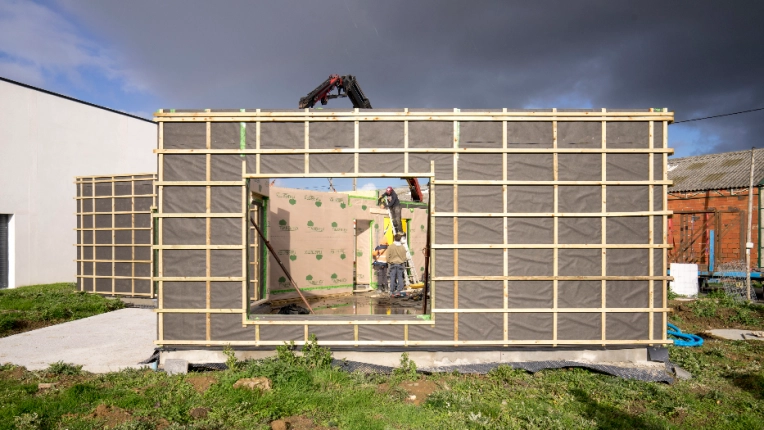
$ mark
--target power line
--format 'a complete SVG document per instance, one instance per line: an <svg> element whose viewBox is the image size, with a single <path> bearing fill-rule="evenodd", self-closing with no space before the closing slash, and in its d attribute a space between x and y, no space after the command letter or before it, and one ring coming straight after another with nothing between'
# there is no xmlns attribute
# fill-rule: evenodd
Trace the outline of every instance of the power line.
<svg viewBox="0 0 764 430"><path fill-rule="evenodd" d="M688 120L676 121L673 124L696 121L728 116L746 113L764 110L764 107L760 108L759 108L742 111L731 113L717 115L699 118L689 119Z"/></svg>

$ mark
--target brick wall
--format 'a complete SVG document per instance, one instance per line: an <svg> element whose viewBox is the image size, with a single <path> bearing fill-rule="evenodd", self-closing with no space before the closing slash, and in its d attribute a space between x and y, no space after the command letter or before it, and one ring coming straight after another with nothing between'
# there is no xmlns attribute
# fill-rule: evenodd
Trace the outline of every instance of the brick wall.
<svg viewBox="0 0 764 430"><path fill-rule="evenodd" d="M722 213L716 216L721 216L721 240L716 242L717 264L745 258L744 248L745 240L745 227L747 223L748 189L731 191L727 190L714 190L691 193L669 193L668 198L668 208L672 211L699 211L715 209L719 211L738 211ZM706 215L701 213L685 216L684 230L680 214L675 213L670 219L672 224L668 241L675 246L669 253L669 262L687 262L698 263L701 270L706 270L708 263L705 224L715 231L716 236L720 234L716 227L713 214ZM752 252L752 266L757 268L759 251L758 234L758 189L755 189L753 199L752 240L754 244ZM689 242L689 237L693 238L691 247L680 250L680 235L685 236L685 243Z"/></svg>

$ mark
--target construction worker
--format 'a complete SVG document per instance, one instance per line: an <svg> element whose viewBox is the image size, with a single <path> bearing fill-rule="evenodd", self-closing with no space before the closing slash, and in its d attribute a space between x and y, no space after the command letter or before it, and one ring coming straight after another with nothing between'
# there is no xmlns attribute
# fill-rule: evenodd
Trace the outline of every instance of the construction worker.
<svg viewBox="0 0 764 430"><path fill-rule="evenodd" d="M403 233L402 229L401 214L401 207L399 199L392 187L388 186L383 194L378 200L379 202L384 204L386 208L390 209L392 219L391 220L394 226L396 233Z"/></svg>
<svg viewBox="0 0 764 430"><path fill-rule="evenodd" d="M386 256L386 251L388 247L387 239L383 237L378 247L377 246L372 254L374 259L373 267L374 267L377 277L378 283L378 289L381 291L389 291L388 273L387 275L388 267Z"/></svg>
<svg viewBox="0 0 764 430"><path fill-rule="evenodd" d="M399 233L395 235L393 244L388 247L386 252L388 265L390 269L390 289L392 297L400 297L405 285L404 277L405 275L405 267L404 265L407 260L406 250L401 241L403 236Z"/></svg>

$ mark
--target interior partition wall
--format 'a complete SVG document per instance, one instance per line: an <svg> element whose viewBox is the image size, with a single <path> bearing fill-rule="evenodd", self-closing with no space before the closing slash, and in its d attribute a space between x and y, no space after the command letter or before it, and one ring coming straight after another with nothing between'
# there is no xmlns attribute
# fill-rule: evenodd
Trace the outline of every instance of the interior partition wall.
<svg viewBox="0 0 764 430"><path fill-rule="evenodd" d="M229 111L159 111L154 119L159 122L158 233L158 345L239 345L272 347L292 340L299 344L315 333L321 344L347 347L380 346L646 345L666 343L666 271L667 175L667 126L673 119L673 113L662 110L422 110L241 110ZM344 316L248 315L248 190L273 178L354 177L415 177L429 179L432 209L427 216L431 246L430 275L431 312L428 316L392 315Z"/></svg>

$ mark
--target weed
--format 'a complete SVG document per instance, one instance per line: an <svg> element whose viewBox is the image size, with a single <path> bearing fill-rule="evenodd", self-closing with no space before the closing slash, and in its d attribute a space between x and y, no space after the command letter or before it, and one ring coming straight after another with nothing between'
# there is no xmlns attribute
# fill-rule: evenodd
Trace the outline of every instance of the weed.
<svg viewBox="0 0 764 430"><path fill-rule="evenodd" d="M18 416L14 417L14 422L16 429L21 430L35 430L40 428L40 422L38 414L34 412L30 413L24 413Z"/></svg>
<svg viewBox="0 0 764 430"><path fill-rule="evenodd" d="M308 341L303 346L302 351L303 355L302 357L305 364L308 368L312 368L321 369L330 367L332 360L332 354L329 348L319 346L315 334L311 334Z"/></svg>
<svg viewBox="0 0 764 430"><path fill-rule="evenodd" d="M718 309L717 302L714 300L697 300L691 303L689 306L695 315L701 318L711 318L716 316Z"/></svg>
<svg viewBox="0 0 764 430"><path fill-rule="evenodd" d="M393 376L394 380L400 381L405 380L416 380L419 376L417 372L417 367L414 361L409 359L408 353L404 352L401 356L400 360L400 364L398 368L393 369Z"/></svg>
<svg viewBox="0 0 764 430"><path fill-rule="evenodd" d="M294 352L296 348L293 340L288 343L284 341L284 345L277 346L276 350L277 354L277 359L287 365L292 366L299 365L301 362L300 358Z"/></svg>
<svg viewBox="0 0 764 430"><path fill-rule="evenodd" d="M232 347L228 343L223 350L223 354L227 357L226 361L226 365L228 369L234 371L239 368L239 362L235 355L235 352Z"/></svg>
<svg viewBox="0 0 764 430"><path fill-rule="evenodd" d="M674 300L679 297L680 297L677 293L673 292L673 290L669 287L668 286L667 293L667 299L670 300Z"/></svg>
<svg viewBox="0 0 764 430"><path fill-rule="evenodd" d="M51 374L59 376L68 375L70 376L79 375L82 373L82 365L77 365L66 363L62 361L58 361L49 365L45 372Z"/></svg>
<svg viewBox="0 0 764 430"><path fill-rule="evenodd" d="M734 323L738 323L742 325L746 325L750 326L759 324L761 321L755 316L754 312L750 306L744 304L736 307L735 309L735 313L729 317L730 322Z"/></svg>

